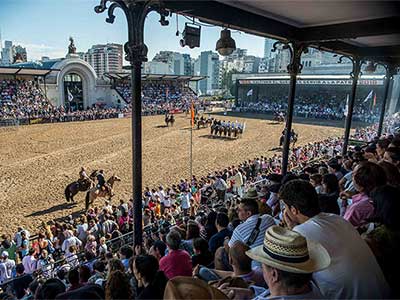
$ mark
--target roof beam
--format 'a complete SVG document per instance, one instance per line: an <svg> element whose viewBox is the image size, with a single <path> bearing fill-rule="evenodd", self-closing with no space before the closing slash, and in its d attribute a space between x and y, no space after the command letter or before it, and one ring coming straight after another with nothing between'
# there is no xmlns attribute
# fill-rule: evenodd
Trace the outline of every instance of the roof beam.
<svg viewBox="0 0 400 300"><path fill-rule="evenodd" d="M223 27L225 26L248 33L260 36L283 40L295 39L295 35L296 27L290 25L279 21L246 11L220 2L208 0L202 1L163 1L165 8L179 14L198 18L200 21Z"/></svg>
<svg viewBox="0 0 400 300"><path fill-rule="evenodd" d="M330 25L309 27L305 28L299 28L296 33L297 38L301 41L326 41L340 39L345 39L361 37L383 35L400 33L400 16L392 17L369 20L352 22Z"/></svg>

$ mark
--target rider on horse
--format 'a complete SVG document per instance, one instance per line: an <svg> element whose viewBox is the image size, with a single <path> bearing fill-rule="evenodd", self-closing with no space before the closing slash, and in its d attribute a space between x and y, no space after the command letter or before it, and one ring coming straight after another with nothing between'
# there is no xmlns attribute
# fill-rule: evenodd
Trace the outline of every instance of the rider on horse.
<svg viewBox="0 0 400 300"><path fill-rule="evenodd" d="M104 171L102 170L100 170L98 174L96 175L97 183L98 181L97 188L100 190L106 190L109 188L106 185L106 183L104 175Z"/></svg>

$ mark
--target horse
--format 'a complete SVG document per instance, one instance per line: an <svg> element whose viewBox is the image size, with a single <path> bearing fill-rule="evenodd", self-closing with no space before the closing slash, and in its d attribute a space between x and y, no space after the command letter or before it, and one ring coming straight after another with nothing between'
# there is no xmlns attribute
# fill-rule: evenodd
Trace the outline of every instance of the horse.
<svg viewBox="0 0 400 300"><path fill-rule="evenodd" d="M113 196L114 196L113 191L113 186L115 182L118 182L122 180L118 177L119 176L113 175L106 181L107 185L109 188L104 189L106 190L99 189L96 187L93 188L88 191L87 191L85 199L85 207L87 211L89 207L93 203L96 198L103 197L108 197L110 201Z"/></svg>
<svg viewBox="0 0 400 300"><path fill-rule="evenodd" d="M168 127L169 127L169 123L171 123L171 127L172 127L175 121L174 117L171 113L171 115L166 115L165 118L165 122L167 126Z"/></svg>
<svg viewBox="0 0 400 300"><path fill-rule="evenodd" d="M200 129L200 127L205 128L209 127L207 125L209 124L205 121L207 120L200 119L198 120L197 121L197 129Z"/></svg>
<svg viewBox="0 0 400 300"><path fill-rule="evenodd" d="M97 170L94 170L89 177L89 179L78 180L71 183L67 185L64 192L65 196L67 202L75 202L73 198L78 192L85 192L89 190L94 182L97 172Z"/></svg>
<svg viewBox="0 0 400 300"><path fill-rule="evenodd" d="M273 120L274 121L280 123L286 122L285 121L285 117L282 115L278 113L275 113Z"/></svg>

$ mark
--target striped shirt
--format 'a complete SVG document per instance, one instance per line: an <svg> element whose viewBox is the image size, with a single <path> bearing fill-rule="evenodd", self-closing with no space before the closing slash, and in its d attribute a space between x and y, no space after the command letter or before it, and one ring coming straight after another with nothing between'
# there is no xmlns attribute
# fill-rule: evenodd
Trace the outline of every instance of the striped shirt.
<svg viewBox="0 0 400 300"><path fill-rule="evenodd" d="M236 227L228 244L230 248L238 240L247 243L248 240L252 232L256 226L259 216L261 219L260 228L259 226L260 231L254 243L249 247L253 248L263 244L265 233L268 227L275 225L274 219L269 215L261 215L257 214L251 216L246 220L242 223Z"/></svg>

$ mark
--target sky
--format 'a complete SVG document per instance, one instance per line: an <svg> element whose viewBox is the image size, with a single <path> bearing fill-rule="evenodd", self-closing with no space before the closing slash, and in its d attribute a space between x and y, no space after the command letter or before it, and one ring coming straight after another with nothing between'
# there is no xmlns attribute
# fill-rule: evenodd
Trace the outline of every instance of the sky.
<svg viewBox="0 0 400 300"><path fill-rule="evenodd" d="M67 52L69 35L73 37L78 52L85 52L93 45L111 42L123 44L127 41L127 27L125 17L120 9L115 10L116 18L114 24L105 23L107 12L100 14L94 13L94 7L99 4L101 0L0 0L0 28L2 36L3 46L5 40L11 40L13 43L27 48L28 60L38 60L43 56L54 58L64 57ZM175 36L177 29L182 32L186 22L191 22L180 15L177 23L175 14L169 18L170 24L166 27L162 27L158 21L159 17L156 13L152 13L147 16L145 27L145 42L149 50L148 55L149 60L153 59L154 55L161 50L167 50L190 54L193 58L197 58L201 51L215 50L215 44L220 35L221 27L211 26L202 26L200 48L190 49L186 47L182 48L179 43L180 37ZM248 54L263 57L264 39L233 30L232 35L236 42L236 47L248 49Z"/></svg>

